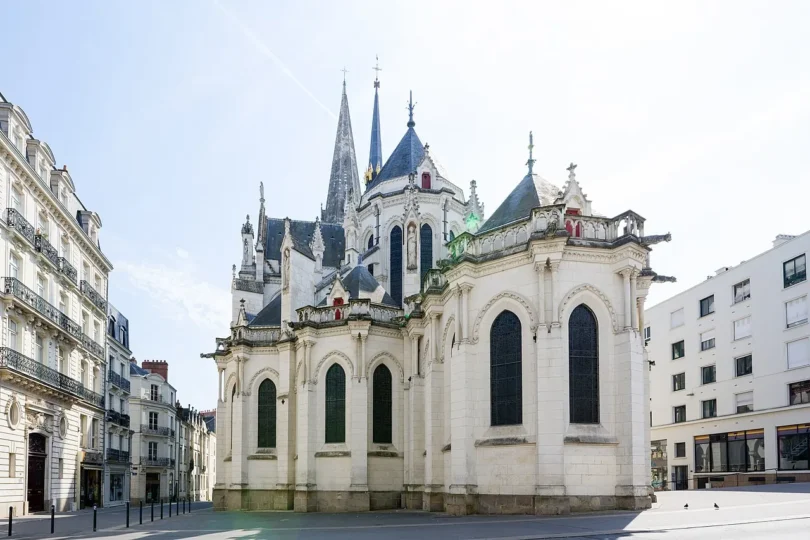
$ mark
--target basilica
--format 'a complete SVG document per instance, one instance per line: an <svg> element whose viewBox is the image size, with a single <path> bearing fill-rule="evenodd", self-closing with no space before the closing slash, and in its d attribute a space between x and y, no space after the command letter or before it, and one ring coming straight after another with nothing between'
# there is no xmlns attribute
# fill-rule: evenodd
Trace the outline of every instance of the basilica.
<svg viewBox="0 0 810 540"><path fill-rule="evenodd" d="M651 270L651 245L669 240L669 235L645 235L645 218L629 209L609 218L594 212L571 163L565 183L557 186L535 173L530 134L525 177L496 179L516 186L488 217L472 180L467 191L446 172L417 134L412 105L402 138L386 160L382 151L378 79L375 83L369 162L361 174L356 158L344 80L327 200L315 222L268 217L261 185L258 215L241 226L242 261L233 267L231 328L227 337L216 339L215 351L201 355L218 370L216 509L238 510L353 511L402 508L462 514L554 514L605 509L641 509L650 507L649 371L642 331L645 299L652 283L673 280Z"/></svg>

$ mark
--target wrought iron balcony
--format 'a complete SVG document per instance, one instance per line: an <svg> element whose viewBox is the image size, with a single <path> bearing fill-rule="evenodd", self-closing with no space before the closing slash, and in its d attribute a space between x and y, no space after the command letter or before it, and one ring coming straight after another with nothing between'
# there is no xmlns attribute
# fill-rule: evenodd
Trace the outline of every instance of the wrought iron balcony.
<svg viewBox="0 0 810 540"><path fill-rule="evenodd" d="M115 386L129 393L131 384L129 380L125 378L111 370L108 370L108 381L112 383Z"/></svg>
<svg viewBox="0 0 810 540"><path fill-rule="evenodd" d="M42 234L36 234L34 240L34 248L39 252L49 261L58 268L60 258L57 251Z"/></svg>
<svg viewBox="0 0 810 540"><path fill-rule="evenodd" d="M107 417L108 421L112 422L126 428L130 427L130 416L113 410L107 410Z"/></svg>
<svg viewBox="0 0 810 540"><path fill-rule="evenodd" d="M0 351L0 370L10 370L34 379L54 388L73 395L88 402L97 407L104 408L105 400L103 396L86 388L78 381L40 363L10 348L2 347Z"/></svg>
<svg viewBox="0 0 810 540"><path fill-rule="evenodd" d="M147 397L150 401L167 404L169 404L169 402L165 400L163 396L160 394L149 394Z"/></svg>
<svg viewBox="0 0 810 540"><path fill-rule="evenodd" d="M4 293L12 295L26 305L59 327L71 336L77 339L81 340L83 334L79 325L43 298L27 287L22 282L15 278L7 277L4 280ZM103 348L99 357L103 358Z"/></svg>
<svg viewBox="0 0 810 540"><path fill-rule="evenodd" d="M33 246L35 243L36 232L34 227L26 220L20 212L12 208L6 208L6 219L7 225L24 238Z"/></svg>
<svg viewBox="0 0 810 540"><path fill-rule="evenodd" d="M94 340L82 332L81 336L82 346L100 359L104 360L104 348L100 345Z"/></svg>
<svg viewBox="0 0 810 540"><path fill-rule="evenodd" d="M169 458L145 457L141 457L140 461L142 466L157 467L168 467L173 464L171 459Z"/></svg>
<svg viewBox="0 0 810 540"><path fill-rule="evenodd" d="M120 450L116 449L108 448L106 452L107 460L109 462L129 463L130 459L129 451Z"/></svg>
<svg viewBox="0 0 810 540"><path fill-rule="evenodd" d="M99 309L104 312L106 317L107 306L107 302L102 295L91 286L85 279L80 282L80 289L83 294Z"/></svg>
<svg viewBox="0 0 810 540"><path fill-rule="evenodd" d="M66 276L74 285L77 285L77 270L69 263L67 259L63 257L58 257L58 265L60 272Z"/></svg>
<svg viewBox="0 0 810 540"><path fill-rule="evenodd" d="M161 426L151 426L147 424L141 424L141 433L147 435L165 436L168 437L171 433L173 436L173 430L170 431L169 427Z"/></svg>

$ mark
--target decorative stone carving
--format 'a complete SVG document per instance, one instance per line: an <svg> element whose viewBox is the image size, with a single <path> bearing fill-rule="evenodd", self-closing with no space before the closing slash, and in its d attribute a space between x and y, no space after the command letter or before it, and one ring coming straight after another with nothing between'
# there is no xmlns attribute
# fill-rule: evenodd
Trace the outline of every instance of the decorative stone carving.
<svg viewBox="0 0 810 540"><path fill-rule="evenodd" d="M374 369L385 359L390 360L397 368L400 378L400 382L404 383L404 371L401 364L394 356L387 352L383 351L374 356L368 364L366 368L366 374L365 372L366 379L369 379L370 374L372 374Z"/></svg>
<svg viewBox="0 0 810 540"><path fill-rule="evenodd" d="M272 374L276 377L276 381L278 381L280 377L278 372L274 369L269 367L265 367L252 376L249 382L243 395L247 396L251 395L254 384L259 377L265 374Z"/></svg>
<svg viewBox="0 0 810 540"><path fill-rule="evenodd" d="M335 350L326 354L319 362L316 367L314 371L314 376L312 379L312 384L317 384L321 369L324 363L328 360L333 357L338 357L344 360L349 367L349 380L354 376L354 367L352 362L350 358L345 354L339 351Z"/></svg>
<svg viewBox="0 0 810 540"><path fill-rule="evenodd" d="M417 250L416 227L412 222L408 227L407 232L407 270L417 270Z"/></svg>
<svg viewBox="0 0 810 540"><path fill-rule="evenodd" d="M472 343L477 344L479 340L479 327L484 316L491 306L499 300L503 298L509 298L516 301L522 305L525 309L530 318L531 324L531 331L534 332L537 327L537 319L529 301L521 295L514 292L507 291L497 295L490 300L479 312L474 323L472 334Z"/></svg>
<svg viewBox="0 0 810 540"><path fill-rule="evenodd" d="M562 315L568 303L579 293L586 290L591 292L600 298L609 312L614 333L619 333L619 327L615 311L608 297L603 292L593 285L587 284L583 284L571 289L564 297L560 304L558 312L560 321L562 319Z"/></svg>

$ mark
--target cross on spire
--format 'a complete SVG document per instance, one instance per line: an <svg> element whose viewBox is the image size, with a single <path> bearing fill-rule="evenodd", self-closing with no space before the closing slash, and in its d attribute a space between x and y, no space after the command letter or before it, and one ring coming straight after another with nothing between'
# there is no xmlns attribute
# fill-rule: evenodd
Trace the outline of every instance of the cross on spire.
<svg viewBox="0 0 810 540"><path fill-rule="evenodd" d="M569 166L566 170L569 171L569 180L574 180L575 178L575 170L578 166L572 162L571 162Z"/></svg>
<svg viewBox="0 0 810 540"><path fill-rule="evenodd" d="M375 75L374 88L376 89L380 87L380 84L378 76L380 71L383 69L379 67L379 59L378 55L375 56L376 60L376 65L372 69L376 72Z"/></svg>
<svg viewBox="0 0 810 540"><path fill-rule="evenodd" d="M412 91L410 91L409 94L409 103L407 109L408 107L409 113L409 120L407 126L411 127L415 126L415 123L413 119L413 111L416 105L417 104L413 103L412 96Z"/></svg>
<svg viewBox="0 0 810 540"><path fill-rule="evenodd" d="M350 71L346 69L344 65L344 67L341 71L343 72L344 76L343 83L345 87L346 79L346 74Z"/></svg>
<svg viewBox="0 0 810 540"><path fill-rule="evenodd" d="M533 140L533 132L530 130L528 150L529 148L529 158L527 162L528 168L528 173L529 175L533 174L533 166L536 161L533 157L533 147L534 149Z"/></svg>

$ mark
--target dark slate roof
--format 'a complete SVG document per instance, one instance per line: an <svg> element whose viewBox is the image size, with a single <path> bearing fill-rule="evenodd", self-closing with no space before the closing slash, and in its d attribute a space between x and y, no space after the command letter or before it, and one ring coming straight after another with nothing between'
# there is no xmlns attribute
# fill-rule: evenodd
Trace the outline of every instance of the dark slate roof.
<svg viewBox="0 0 810 540"><path fill-rule="evenodd" d="M387 180L399 177L406 176L412 172L414 172L424 156L424 146L421 142L413 127L409 127L405 134L375 179L367 185L367 190L372 188Z"/></svg>
<svg viewBox="0 0 810 540"><path fill-rule="evenodd" d="M345 203L351 192L356 193L359 197L360 191L360 185L347 98L345 82L344 82L331 171L326 206L322 212L321 219L328 222L337 223L343 223Z"/></svg>
<svg viewBox="0 0 810 540"><path fill-rule="evenodd" d="M357 265L341 278L344 287L348 292L351 299L360 298L360 291L370 293L376 291L380 285L364 265ZM399 307L390 295L386 292L382 300L382 303L390 306ZM326 305L326 297L317 305L321 306Z"/></svg>
<svg viewBox="0 0 810 540"><path fill-rule="evenodd" d="M203 420L205 423L209 431L214 432L216 432L216 416L203 416Z"/></svg>
<svg viewBox="0 0 810 540"><path fill-rule="evenodd" d="M281 294L277 294L249 323L248 326L281 326Z"/></svg>
<svg viewBox="0 0 810 540"><path fill-rule="evenodd" d="M530 216L531 209L542 206L552 204L559 190L548 182L535 174L527 174L495 211L480 228L478 234Z"/></svg>
<svg viewBox="0 0 810 540"><path fill-rule="evenodd" d="M144 369L139 366L134 362L130 362L130 375L135 375L144 376L149 374L150 372L149 371Z"/></svg>
<svg viewBox="0 0 810 540"><path fill-rule="evenodd" d="M321 222L321 232L325 247L323 259L323 265L327 267L339 267L344 257L345 243L345 235L342 225ZM284 236L284 219L267 218L267 231L265 253L267 259L281 261L281 246ZM315 229L315 222L291 220L291 232L296 250L313 259L315 258L309 246Z"/></svg>

